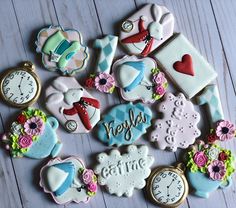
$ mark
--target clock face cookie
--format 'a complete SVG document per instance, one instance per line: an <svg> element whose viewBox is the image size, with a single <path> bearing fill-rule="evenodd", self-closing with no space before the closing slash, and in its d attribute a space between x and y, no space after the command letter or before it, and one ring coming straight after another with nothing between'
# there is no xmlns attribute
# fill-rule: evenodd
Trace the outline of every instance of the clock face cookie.
<svg viewBox="0 0 236 208"><path fill-rule="evenodd" d="M116 81L116 85L120 88L120 92L124 100L130 101L141 100L145 103L152 103L161 98L165 94L168 84L164 74L158 69L156 63L153 59L148 57L144 58L138 58L135 56L126 56L121 59L117 61L113 64L112 71Z"/></svg>
<svg viewBox="0 0 236 208"><path fill-rule="evenodd" d="M0 85L0 90L2 98L9 104L10 104L16 107L25 107L30 105L34 103L38 99L41 89L41 87L40 82L38 77L34 72L34 65L30 62L24 62L21 66L11 69L5 72L2 77Z"/></svg>
<svg viewBox="0 0 236 208"><path fill-rule="evenodd" d="M149 108L140 103L135 104L131 103L127 103L129 104L124 104L118 105L111 109L101 120L97 125L98 129L98 138L103 142L108 144L109 146L116 145L118 146L123 145L131 144L138 139L142 134L146 133L146 129L151 125L152 112Z"/></svg>
<svg viewBox="0 0 236 208"><path fill-rule="evenodd" d="M46 193L50 193L56 203L61 204L67 204L71 202L75 202L78 203L83 202L87 202L96 194L97 190L97 178L92 170L86 168L82 161L77 157L70 157L64 160L57 158L51 160L41 169L40 174L40 185Z"/></svg>
<svg viewBox="0 0 236 208"><path fill-rule="evenodd" d="M11 124L10 131L2 136L2 140L5 144L6 149L8 149L13 157L23 157L23 156L31 158L38 159L44 158L50 156L55 157L60 151L63 145L59 141L55 132L58 127L58 121L53 117L48 117L45 113L38 109L28 108L20 113L17 117L15 121Z"/></svg>
<svg viewBox="0 0 236 208"><path fill-rule="evenodd" d="M161 149L167 149L172 151L176 151L178 147L183 149L187 148L191 144L193 144L196 138L200 136L200 131L197 126L198 122L200 121L200 117L199 113L194 110L194 107L191 101L186 100L185 96L181 92L176 96L170 93L166 93L164 97L164 101L158 104L158 111L163 113L163 118L155 120L154 126L155 130L151 133L150 140L156 143L157 147Z"/></svg>
<svg viewBox="0 0 236 208"><path fill-rule="evenodd" d="M46 68L53 71L58 70L64 75L73 75L78 72L82 71L86 67L89 56L88 53L88 49L82 42L82 38L81 34L77 31L72 29L68 30L65 30L58 26L50 26L49 28L45 28L40 31L37 37L36 46L37 44L37 52L42 53L42 62Z"/></svg>
<svg viewBox="0 0 236 208"><path fill-rule="evenodd" d="M147 4L133 15L127 19L123 21L121 25L120 40L121 43L130 55L131 54L146 56L154 50L170 37L173 33L174 25L174 17L166 7L155 4Z"/></svg>
<svg viewBox="0 0 236 208"><path fill-rule="evenodd" d="M97 157L99 164L95 167L94 171L98 176L98 181L99 185L106 186L106 188L110 194L114 194L120 197L123 195L128 197L132 196L134 189L142 189L146 184L145 180L151 172L150 168L155 159L152 156L148 155L148 146L140 146L138 147L134 145L130 145L127 149L128 149L127 153L122 154L116 149L111 150L109 154L104 153L100 153Z"/></svg>
<svg viewBox="0 0 236 208"><path fill-rule="evenodd" d="M90 131L96 124L100 119L100 102L89 94L77 81L74 77L59 77L53 80L51 85L46 90L46 106L49 111L54 115L65 128L68 132L73 133L86 133Z"/></svg>
<svg viewBox="0 0 236 208"><path fill-rule="evenodd" d="M189 99L193 97L205 87L212 81L216 78L217 74L209 63L201 56L197 50L186 38L183 34L178 34L167 43L158 51L154 56L161 68L185 95Z"/></svg>

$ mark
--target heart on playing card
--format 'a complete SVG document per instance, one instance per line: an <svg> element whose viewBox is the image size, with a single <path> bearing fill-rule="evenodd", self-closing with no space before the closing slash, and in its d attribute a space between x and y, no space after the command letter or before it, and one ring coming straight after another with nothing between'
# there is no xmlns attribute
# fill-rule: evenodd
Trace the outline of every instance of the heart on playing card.
<svg viewBox="0 0 236 208"><path fill-rule="evenodd" d="M187 54L186 54L182 56L182 61L177 61L173 64L173 68L177 71L181 73L183 73L189 75L194 76L194 72L193 68L192 59L191 55Z"/></svg>

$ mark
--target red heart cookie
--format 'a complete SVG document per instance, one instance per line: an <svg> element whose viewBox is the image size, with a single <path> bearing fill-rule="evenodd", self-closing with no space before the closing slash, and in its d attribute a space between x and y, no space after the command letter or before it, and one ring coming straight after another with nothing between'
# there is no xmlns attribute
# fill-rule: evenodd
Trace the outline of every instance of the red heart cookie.
<svg viewBox="0 0 236 208"><path fill-rule="evenodd" d="M181 73L183 73L189 75L194 76L194 72L193 68L192 59L191 55L187 54L186 54L182 56L182 61L177 61L173 64L173 68L177 71Z"/></svg>

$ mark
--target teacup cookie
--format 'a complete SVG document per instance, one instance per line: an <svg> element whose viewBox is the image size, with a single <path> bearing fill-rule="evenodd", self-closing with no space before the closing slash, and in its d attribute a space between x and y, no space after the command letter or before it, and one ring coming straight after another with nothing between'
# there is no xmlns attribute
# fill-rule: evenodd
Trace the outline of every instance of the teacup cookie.
<svg viewBox="0 0 236 208"><path fill-rule="evenodd" d="M110 194L114 194L120 197L123 195L127 197L131 197L134 189L142 189L146 184L145 179L149 176L151 172L150 168L154 161L154 158L148 154L148 146L140 146L138 147L134 145L130 145L127 149L128 149L127 153L122 154L116 149L111 150L109 154L104 153L100 153L97 157L99 164L95 167L94 171L98 176L98 181L99 185L105 186Z"/></svg>
<svg viewBox="0 0 236 208"><path fill-rule="evenodd" d="M148 57L144 58L138 58L135 56L126 56L117 61L113 64L112 71L116 81L116 85L120 88L120 92L123 99L129 101L141 100L145 103L152 103L157 100L161 98L165 93L168 86L167 79L166 81L165 76L157 67L157 65L154 59Z"/></svg>
<svg viewBox="0 0 236 208"><path fill-rule="evenodd" d="M8 149L13 157L23 157L23 156L31 158L38 159L44 158L49 156L49 155L53 157L57 156L61 149L62 145L59 141L55 132L58 127L58 121L53 117L48 117L45 113L38 109L28 108L20 113L17 117L15 121L11 124L10 131L3 135L2 139L5 144L6 149Z"/></svg>
<svg viewBox="0 0 236 208"><path fill-rule="evenodd" d="M174 17L166 7L155 4L147 4L133 15L127 19L123 21L122 26L121 24L120 41L121 43L128 52L129 54L133 54L137 55L146 56L154 50L170 37L173 33L174 25Z"/></svg>
<svg viewBox="0 0 236 208"><path fill-rule="evenodd" d="M46 89L46 106L49 111L54 115L65 128L68 132L73 133L86 133L90 131L96 124L100 119L100 102L89 94L77 81L74 77L59 77L53 80L51 85Z"/></svg>
<svg viewBox="0 0 236 208"><path fill-rule="evenodd" d="M42 53L42 61L45 67L46 68L52 71L58 70L64 75L73 75L78 72L82 71L86 67L89 56L88 51L88 47L83 45L82 41L82 37L80 33L74 29L66 30L63 29L59 26L51 26L48 28L43 28L38 34L36 43L37 47L36 51Z"/></svg>
<svg viewBox="0 0 236 208"><path fill-rule="evenodd" d="M185 96L181 92L176 96L170 93L166 93L164 97L164 101L159 104L157 108L159 112L163 113L163 119L157 119L154 124L155 130L151 133L150 140L156 143L157 147L162 150L167 149L172 151L176 151L178 147L183 149L187 148L191 144L193 144L196 138L200 136L201 133L197 126L200 120L200 114L194 110L194 107L191 101L186 100Z"/></svg>
<svg viewBox="0 0 236 208"><path fill-rule="evenodd" d="M127 103L129 104L124 104L118 105L112 108L101 120L97 125L98 129L98 137L102 142L106 143L110 146L115 145L119 146L122 145L131 144L139 138L145 133L147 128L151 125L152 111L147 107L140 103L135 104L131 103Z"/></svg>
<svg viewBox="0 0 236 208"><path fill-rule="evenodd" d="M81 160L77 157L70 157L64 160L57 158L51 160L41 169L40 174L40 185L46 193L50 193L56 203L61 204L67 204L71 202L77 202L75 203L85 202L85 203L89 201L91 197L95 195L97 191L97 178L91 169L87 169Z"/></svg>

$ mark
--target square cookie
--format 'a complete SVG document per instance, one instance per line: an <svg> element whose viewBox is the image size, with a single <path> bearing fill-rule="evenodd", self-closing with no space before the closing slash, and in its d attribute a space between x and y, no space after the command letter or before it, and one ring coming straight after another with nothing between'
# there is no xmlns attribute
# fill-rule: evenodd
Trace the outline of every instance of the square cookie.
<svg viewBox="0 0 236 208"><path fill-rule="evenodd" d="M167 73L169 77L178 87L189 99L193 97L212 81L217 77L217 75L213 68L204 58L191 43L187 40L185 36L180 33L176 35L176 37L171 40L162 48L153 55L157 60L158 63L163 70Z"/></svg>

